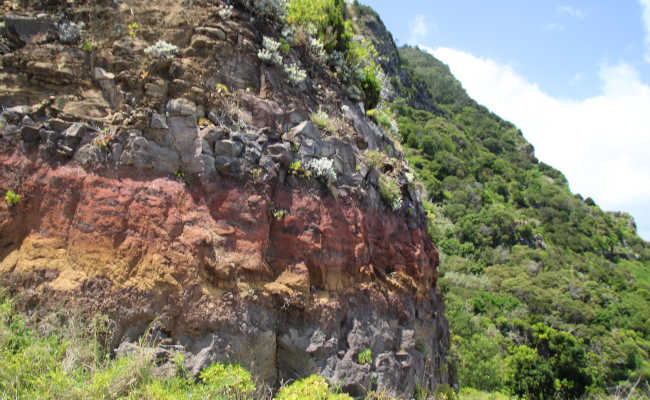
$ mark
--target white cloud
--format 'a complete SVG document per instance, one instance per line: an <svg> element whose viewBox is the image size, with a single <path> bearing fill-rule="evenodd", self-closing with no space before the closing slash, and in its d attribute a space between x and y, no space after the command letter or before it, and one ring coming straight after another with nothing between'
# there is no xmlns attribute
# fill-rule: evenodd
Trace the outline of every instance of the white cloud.
<svg viewBox="0 0 650 400"><path fill-rule="evenodd" d="M412 22L411 20L411 26L409 43L415 44L425 39L429 32L429 26L426 19L426 15L418 14Z"/></svg>
<svg viewBox="0 0 650 400"><path fill-rule="evenodd" d="M639 0L642 10L642 18L644 23L646 34L645 43L646 41L646 51L645 60L650 63L650 0Z"/></svg>
<svg viewBox="0 0 650 400"><path fill-rule="evenodd" d="M586 16L586 12L578 8L566 5L561 5L556 8L556 10L559 14L563 14L580 19L584 19Z"/></svg>
<svg viewBox="0 0 650 400"><path fill-rule="evenodd" d="M516 124L535 147L538 158L563 172L567 177L574 192L594 198L599 205L608 210L622 210L630 212L636 217L640 232L646 240L650 239L650 215L645 211L650 205L650 115L650 87L641 81L637 71L628 64L604 65L599 69L602 86L600 95L579 101L556 98L544 92L535 84L528 81L509 66L449 48L429 49L422 47L447 64L456 77L460 80L470 96L502 117Z"/></svg>
<svg viewBox="0 0 650 400"><path fill-rule="evenodd" d="M565 30L565 28L563 25L555 23L546 23L548 24L544 25L544 30L554 32L561 32Z"/></svg>

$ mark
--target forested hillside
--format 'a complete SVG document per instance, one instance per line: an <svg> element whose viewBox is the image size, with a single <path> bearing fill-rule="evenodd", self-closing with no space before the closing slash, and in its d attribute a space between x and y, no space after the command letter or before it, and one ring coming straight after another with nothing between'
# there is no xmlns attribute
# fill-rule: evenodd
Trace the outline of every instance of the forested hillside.
<svg viewBox="0 0 650 400"><path fill-rule="evenodd" d="M567 397L576 397L587 391L603 391L624 383L633 384L639 379L647 381L650 377L648 358L650 325L650 252L646 243L637 235L633 219L628 214L603 212L591 199L572 194L562 173L535 159L532 147L517 128L470 100L446 67L429 55L406 46L399 51L405 67L427 83L440 111L437 115L414 109L398 98L390 107L399 124L401 140L407 149L408 159L426 188L430 200L431 235L444 254L442 286L453 336L453 350L458 360L458 375L461 385L488 390L510 389L515 393L561 393Z"/></svg>
<svg viewBox="0 0 650 400"><path fill-rule="evenodd" d="M570 398L606 393L647 390L650 377L650 248L637 234L633 218L629 214L603 211L591 198L571 193L563 173L535 158L533 147L518 128L473 101L443 63L417 48L406 46L399 49L399 71L390 79L395 91L394 98L371 111L377 121L398 134L408 160L425 190L432 238L443 254L440 281L447 307L446 314L451 326L452 346L460 386L538 398ZM389 48L377 33L381 22L371 10L357 5L361 25L379 48ZM379 53L385 70L392 55ZM429 101L426 107L420 106L424 99Z"/></svg>
<svg viewBox="0 0 650 400"><path fill-rule="evenodd" d="M623 385L643 387L650 377L648 358L650 325L650 249L637 234L633 219L628 214L603 212L592 200L571 192L562 173L536 159L533 148L514 125L501 119L470 99L446 66L427 53L409 46L400 49L401 74L417 84L408 86L397 76L392 81L399 96L383 105L385 116L394 118L407 158L426 190L430 221L430 234L443 253L441 288L445 296L452 334L452 345L460 386L544 398L556 395L569 398L610 391ZM423 95L412 88L425 86L433 104L425 111L411 101Z"/></svg>

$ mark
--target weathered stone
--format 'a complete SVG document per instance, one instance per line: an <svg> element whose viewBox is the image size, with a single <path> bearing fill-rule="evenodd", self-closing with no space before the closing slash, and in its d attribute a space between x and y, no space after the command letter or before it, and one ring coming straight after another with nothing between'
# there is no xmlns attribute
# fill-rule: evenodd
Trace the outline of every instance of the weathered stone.
<svg viewBox="0 0 650 400"><path fill-rule="evenodd" d="M221 29L214 27L198 27L196 30L197 33L204 35L206 35L214 39L217 39L222 41L226 40L226 36L225 32Z"/></svg>
<svg viewBox="0 0 650 400"><path fill-rule="evenodd" d="M238 158L223 156L215 156L215 167L217 171L227 176L236 177L240 176L242 173L241 166L241 162Z"/></svg>
<svg viewBox="0 0 650 400"><path fill-rule="evenodd" d="M228 138L228 133L226 130L218 128L215 126L211 125L200 129L199 133L199 137L207 141L211 145L209 146L214 146L214 143L218 140L222 140Z"/></svg>
<svg viewBox="0 0 650 400"><path fill-rule="evenodd" d="M89 142L78 149L75 153L73 159L80 164L85 166L96 165L103 165L107 160L107 153L105 148L92 142Z"/></svg>
<svg viewBox="0 0 650 400"><path fill-rule="evenodd" d="M155 129L169 129L165 116L157 113L152 113L151 121L150 126Z"/></svg>
<svg viewBox="0 0 650 400"><path fill-rule="evenodd" d="M28 143L32 143L37 142L40 140L40 135L39 130L40 129L35 126L31 125L23 125L21 128L20 133L23 141Z"/></svg>
<svg viewBox="0 0 650 400"><path fill-rule="evenodd" d="M157 79L152 82L145 84L145 92L148 97L157 102L161 102L166 100L168 92L168 82L161 79Z"/></svg>
<svg viewBox="0 0 650 400"><path fill-rule="evenodd" d="M245 160L249 163L255 165L257 165L260 159L261 155L261 149L259 146L255 146L249 145L250 146L246 146L243 156L244 160Z"/></svg>
<svg viewBox="0 0 650 400"><path fill-rule="evenodd" d="M186 99L181 98L170 100L167 105L167 112L169 116L191 116L196 117L197 113L197 109L196 104Z"/></svg>
<svg viewBox="0 0 650 400"><path fill-rule="evenodd" d="M165 173L173 173L179 169L180 165L180 159L177 153L169 149L160 146L154 142L148 140L140 135L136 137L130 137L120 157L120 162L127 165L132 165L139 168L153 169L153 170Z"/></svg>
<svg viewBox="0 0 650 400"><path fill-rule="evenodd" d="M55 38L57 34L57 30L53 21L46 17L41 18L33 17L20 16L12 14L8 14L3 16L6 31L11 39L16 39L24 43L42 43Z"/></svg>
<svg viewBox="0 0 650 400"><path fill-rule="evenodd" d="M115 74L107 72L101 68L97 67L94 70L94 78L103 90L109 101L114 108L119 106L121 104L122 100L121 96L117 87L114 80Z"/></svg>
<svg viewBox="0 0 650 400"><path fill-rule="evenodd" d="M230 140L220 140L215 143L214 154L218 156L235 157L240 157L242 153L243 147L244 147L241 142Z"/></svg>
<svg viewBox="0 0 650 400"><path fill-rule="evenodd" d="M290 145L287 143L277 143L268 146L266 150L269 154L272 160L286 168L291 162L293 158L290 148Z"/></svg>
<svg viewBox="0 0 650 400"><path fill-rule="evenodd" d="M214 40L207 36L203 35L195 35L192 39L191 43L191 47L195 49L202 49L206 48L208 49L213 47L217 44Z"/></svg>

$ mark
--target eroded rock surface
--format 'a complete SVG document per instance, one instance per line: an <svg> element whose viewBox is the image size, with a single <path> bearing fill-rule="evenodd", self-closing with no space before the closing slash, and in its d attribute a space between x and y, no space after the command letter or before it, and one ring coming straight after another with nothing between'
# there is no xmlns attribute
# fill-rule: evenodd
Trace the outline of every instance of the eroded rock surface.
<svg viewBox="0 0 650 400"><path fill-rule="evenodd" d="M348 99L341 84L315 69L302 86L287 85L283 70L262 64L256 56L261 40L247 13L237 9L228 22L214 18L216 6L201 4L188 8L184 3L170 0L154 5L106 2L101 8L102 22L92 25L85 8L62 2L7 18L0 81L0 194L12 190L22 195L18 205L0 204L0 282L20 299L21 306L36 310L79 309L87 313L107 313L115 322L113 345L122 353L147 330L157 335L163 352L184 351L193 374L215 361L239 361L269 384L317 373L358 397L373 389L396 395L412 393L416 384L431 389L449 380L445 358L450 336L436 287L438 254L429 237L420 195L393 140L365 116L358 104ZM156 59L146 56L143 50L161 37L179 47L176 58ZM328 103L330 116L338 119L338 133L328 133L309 120L310 113ZM379 184L381 174L395 180L401 197L397 207L382 200ZM132 17L147 23L147 31L131 38L124 29ZM80 49L76 35L93 35L93 51ZM357 356L369 348L372 361L363 364ZM385 155L380 163L370 160L367 151ZM317 161L330 168L326 173L311 166ZM327 87L332 105L317 88Z"/></svg>

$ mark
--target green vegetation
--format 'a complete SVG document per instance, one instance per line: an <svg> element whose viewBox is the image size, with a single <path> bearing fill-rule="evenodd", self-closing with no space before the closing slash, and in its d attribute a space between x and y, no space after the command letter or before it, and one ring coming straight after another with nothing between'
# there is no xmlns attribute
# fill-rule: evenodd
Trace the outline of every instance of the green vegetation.
<svg viewBox="0 0 650 400"><path fill-rule="evenodd" d="M94 46L92 42L90 41L85 41L81 46L81 48L84 52L89 53L93 51Z"/></svg>
<svg viewBox="0 0 650 400"><path fill-rule="evenodd" d="M283 209L273 209L272 212L272 214L274 218L276 221L281 221L287 214L288 216L288 211Z"/></svg>
<svg viewBox="0 0 650 400"><path fill-rule="evenodd" d="M442 253L440 287L443 292L452 335L451 353L461 387L468 398L499 398L499 392L532 399L595 397L618 391L627 394L636 384L635 395L642 396L650 390L650 266L650 248L637 234L631 217L625 214L603 212L593 201L571 193L565 178L560 172L535 159L532 147L517 128L471 100L444 64L416 48L404 47L400 51L404 76L423 85L433 102L430 107L435 113L411 107L422 93L393 79L402 96L388 105L399 126L399 137L410 165L426 189L426 207L429 217L429 233Z"/></svg>
<svg viewBox="0 0 650 400"><path fill-rule="evenodd" d="M291 163L289 167L289 173L292 175L298 175L302 169L301 161L297 160L292 162Z"/></svg>
<svg viewBox="0 0 650 400"><path fill-rule="evenodd" d="M329 388L327 383L324 378L314 375L309 376L309 377L299 380L288 386L281 388L276 397L274 398L277 400L352 400L352 397L346 394L339 394L334 392Z"/></svg>
<svg viewBox="0 0 650 400"><path fill-rule="evenodd" d="M139 28L139 24L136 22L134 22L128 25L129 35L132 38L136 38L136 35Z"/></svg>
<svg viewBox="0 0 650 400"><path fill-rule="evenodd" d="M366 348L361 352L357 355L357 360L359 364L368 364L372 362L372 353L370 348Z"/></svg>
<svg viewBox="0 0 650 400"><path fill-rule="evenodd" d="M324 110L320 109L318 111L310 114L310 118L313 123L326 132L330 134L336 134L336 127L334 123L328 114Z"/></svg>
<svg viewBox="0 0 650 400"><path fill-rule="evenodd" d="M12 207L16 205L20 202L21 196L17 194L11 190L8 190L5 196L5 200L6 204L10 207Z"/></svg>
<svg viewBox="0 0 650 400"><path fill-rule="evenodd" d="M324 45L326 51L330 53L335 50L346 52L349 46L352 37L349 23L346 19L346 5L344 0L291 0L286 21L294 25L314 29L317 37Z"/></svg>
<svg viewBox="0 0 650 400"><path fill-rule="evenodd" d="M140 343L132 354L113 359L109 357L110 350L104 345L110 336L110 325L107 318L97 316L90 321L80 321L71 316L53 315L38 322L29 320L23 315L14 310L13 303L0 292L0 390L0 399L100 399L163 400L186 399L245 400L270 399L269 391L257 388L249 372L238 364L220 363L213 364L202 371L197 379L191 377L185 367L185 358L180 352L171 360L175 365L175 375L170 377L157 370L160 360L156 360L155 351L144 342ZM275 399L282 400L296 399L331 400L352 400L347 394L338 394L330 389L323 377L311 376L281 388Z"/></svg>
<svg viewBox="0 0 650 400"><path fill-rule="evenodd" d="M388 206L394 211L398 210L402 205L402 195L401 190L397 181L394 177L387 176L385 175L381 175L379 181L379 192L382 199L387 206Z"/></svg>

